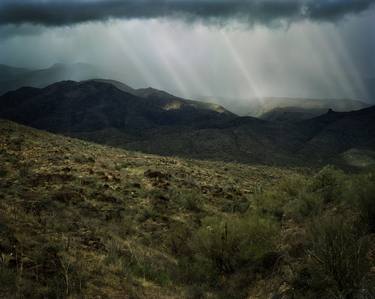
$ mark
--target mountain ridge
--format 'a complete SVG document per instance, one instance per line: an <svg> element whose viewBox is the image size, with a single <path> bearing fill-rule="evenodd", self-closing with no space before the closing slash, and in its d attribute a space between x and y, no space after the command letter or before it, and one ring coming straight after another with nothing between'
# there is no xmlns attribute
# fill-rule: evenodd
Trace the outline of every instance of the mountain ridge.
<svg viewBox="0 0 375 299"><path fill-rule="evenodd" d="M58 82L41 89L35 88L23 88L7 93L0 97L0 117L12 120L26 125L53 132L119 147L156 154L215 160L234 161L248 163L287 164L321 163L335 160L339 155L353 148L362 148L370 150L375 149L374 131L375 109L369 108L352 112L335 112L331 110L322 116L292 123L275 122L249 117L239 117L225 110L223 112L208 104L187 100L153 89L147 89L148 93L141 97L115 87L116 81L87 80L82 82L68 81Z"/></svg>

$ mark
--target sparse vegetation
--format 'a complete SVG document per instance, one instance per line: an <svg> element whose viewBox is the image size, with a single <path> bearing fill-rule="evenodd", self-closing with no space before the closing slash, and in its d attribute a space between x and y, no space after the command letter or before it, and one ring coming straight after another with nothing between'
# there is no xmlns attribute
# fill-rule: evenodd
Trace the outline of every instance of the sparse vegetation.
<svg viewBox="0 0 375 299"><path fill-rule="evenodd" d="M53 135L30 129L0 120L0 298L173 298L329 298L352 299L374 298L374 283L375 179L374 172L369 170L365 173L349 174L331 167L326 167L321 170L280 168L165 158L126 151ZM22 146L15 146L12 141L22 135Z"/></svg>

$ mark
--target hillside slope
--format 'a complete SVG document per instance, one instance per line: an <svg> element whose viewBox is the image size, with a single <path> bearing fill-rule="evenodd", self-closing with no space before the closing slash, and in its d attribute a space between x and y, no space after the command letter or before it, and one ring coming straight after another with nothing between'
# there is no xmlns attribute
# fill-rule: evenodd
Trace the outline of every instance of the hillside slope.
<svg viewBox="0 0 375 299"><path fill-rule="evenodd" d="M317 172L306 169L281 168L167 158L122 150L43 132L0 119L0 298L9 298L182 298L245 299L252 298L328 298L350 293L349 298L373 298L374 283L373 270L375 245L371 234L375 231L373 200L375 183L373 172L352 177L330 167Z"/></svg>
<svg viewBox="0 0 375 299"><path fill-rule="evenodd" d="M89 298L99 296L103 298L187 298L188 282L183 283L176 281L177 261L174 246L178 246L185 236L200 225L201 220L206 216L236 214L247 209L249 196L262 186L266 186L293 172L292 170L176 159L141 154L93 144L78 140L54 135L0 120L0 254L0 281L8 280L7 284L0 283L0 298L10 298L13 293L30 298L55 297L82 294ZM22 271L21 286L14 280L21 266Z"/></svg>

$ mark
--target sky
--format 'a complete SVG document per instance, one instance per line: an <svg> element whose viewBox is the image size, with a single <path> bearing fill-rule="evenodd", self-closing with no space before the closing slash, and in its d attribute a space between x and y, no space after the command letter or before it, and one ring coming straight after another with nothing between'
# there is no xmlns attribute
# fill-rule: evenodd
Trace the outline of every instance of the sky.
<svg viewBox="0 0 375 299"><path fill-rule="evenodd" d="M83 62L93 64L110 73L112 78L122 81L134 87L150 86L169 91L181 96L192 98L207 96L241 100L260 97L349 98L375 103L373 88L375 73L375 0L121 0L0 0L0 63L19 67L45 68L57 63L70 63Z"/></svg>

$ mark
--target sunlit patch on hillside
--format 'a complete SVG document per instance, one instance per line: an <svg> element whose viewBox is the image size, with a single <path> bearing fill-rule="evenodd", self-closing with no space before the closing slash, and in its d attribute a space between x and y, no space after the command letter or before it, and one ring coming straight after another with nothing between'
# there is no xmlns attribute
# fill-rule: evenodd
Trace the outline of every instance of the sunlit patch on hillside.
<svg viewBox="0 0 375 299"><path fill-rule="evenodd" d="M353 148L341 154L341 157L345 162L348 165L361 168L370 167L375 165L375 151L369 150L365 150Z"/></svg>
<svg viewBox="0 0 375 299"><path fill-rule="evenodd" d="M171 102L166 104L163 108L163 109L168 111L171 110L177 110L182 108L183 104L181 101L173 101Z"/></svg>

